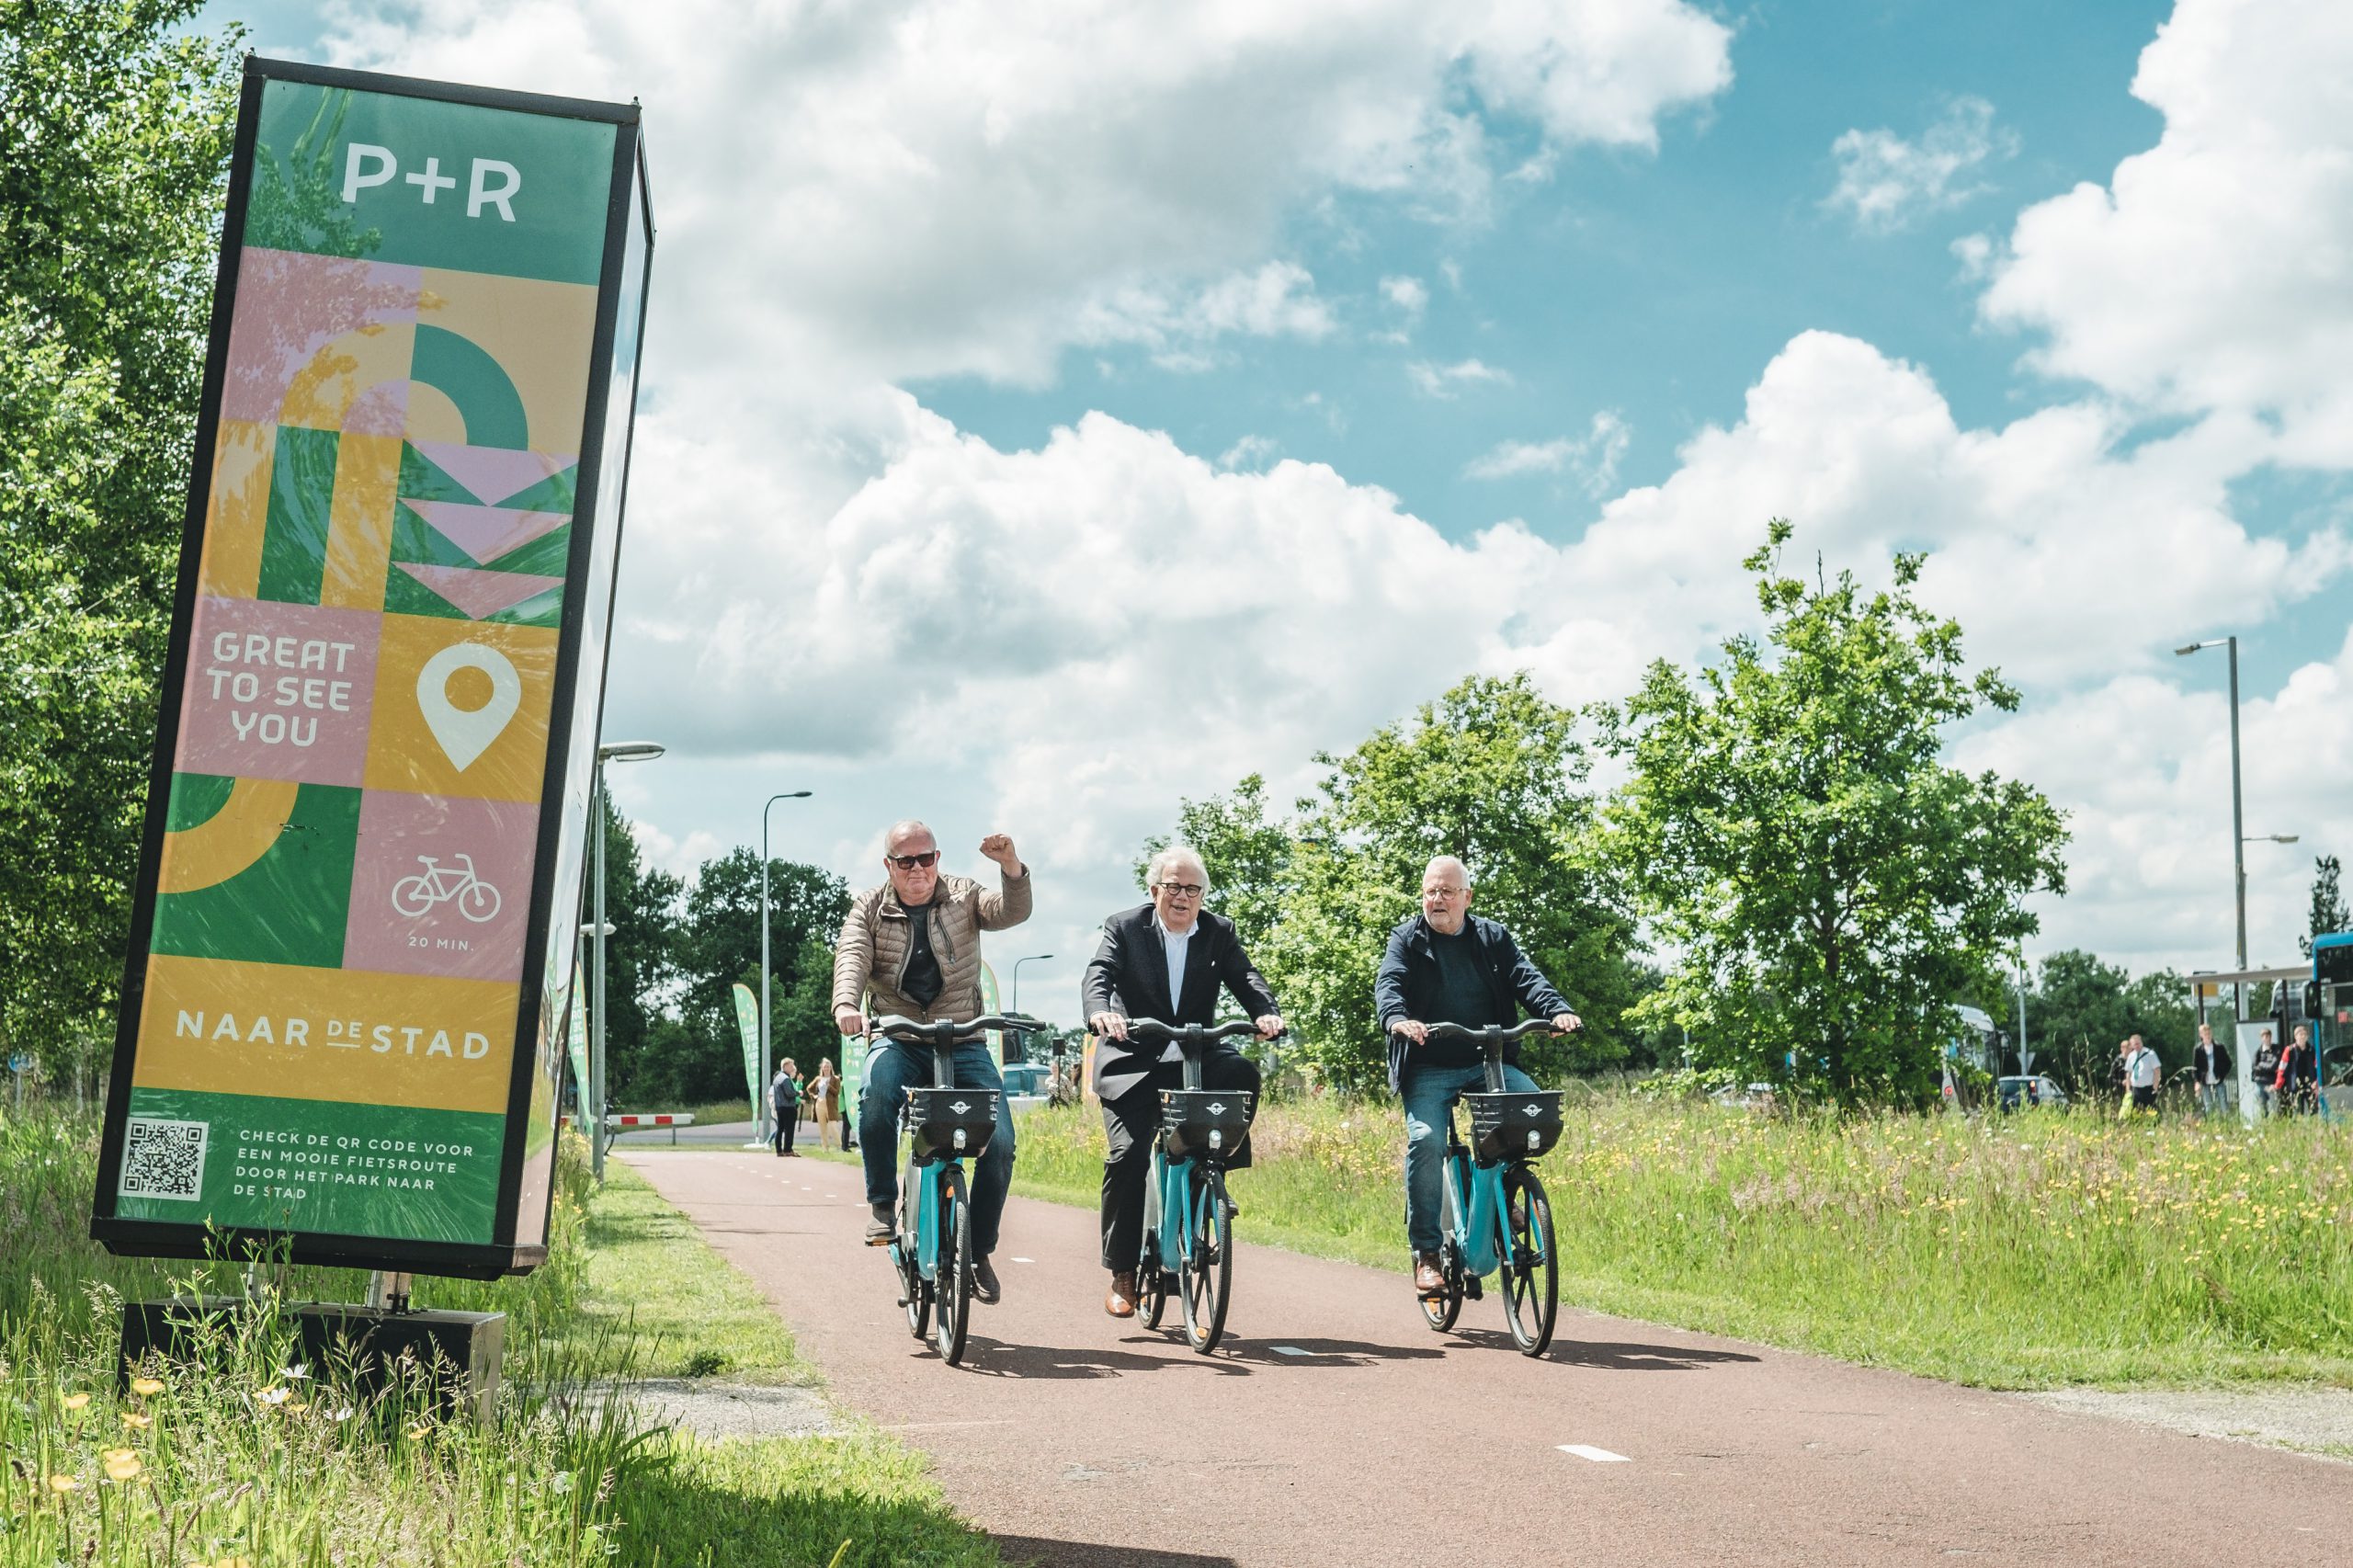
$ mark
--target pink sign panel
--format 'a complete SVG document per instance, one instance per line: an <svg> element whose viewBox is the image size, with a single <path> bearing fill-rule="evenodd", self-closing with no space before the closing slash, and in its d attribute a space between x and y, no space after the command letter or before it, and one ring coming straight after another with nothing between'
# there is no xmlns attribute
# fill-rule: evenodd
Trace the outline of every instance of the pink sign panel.
<svg viewBox="0 0 2353 1568"><path fill-rule="evenodd" d="M500 801L369 790L363 795L343 960L345 969L511 982L519 980L538 817L536 802Z"/></svg>
<svg viewBox="0 0 2353 1568"><path fill-rule="evenodd" d="M268 601L205 597L195 612L177 770L241 778L352 786L360 785L367 755L381 615L369 611Z"/></svg>

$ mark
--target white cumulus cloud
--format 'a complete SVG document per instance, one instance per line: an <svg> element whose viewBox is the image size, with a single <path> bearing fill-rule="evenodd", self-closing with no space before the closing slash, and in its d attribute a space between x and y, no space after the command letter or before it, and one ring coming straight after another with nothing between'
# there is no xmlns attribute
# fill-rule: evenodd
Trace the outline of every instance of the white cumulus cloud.
<svg viewBox="0 0 2353 1568"><path fill-rule="evenodd" d="M1973 176L1990 161L2014 155L2018 143L2014 133L1994 126L1994 106L1980 97L1956 98L1916 141L1904 139L1889 129L1849 130L1837 138L1831 150L1838 169L1838 182L1824 205L1848 214L1859 229L1883 233L1899 229L1926 213L1956 206L1985 188Z"/></svg>

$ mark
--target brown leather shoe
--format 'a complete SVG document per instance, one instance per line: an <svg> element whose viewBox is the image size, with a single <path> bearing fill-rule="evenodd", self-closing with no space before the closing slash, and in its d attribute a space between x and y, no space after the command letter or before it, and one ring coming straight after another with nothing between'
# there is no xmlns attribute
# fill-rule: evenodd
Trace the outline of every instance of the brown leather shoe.
<svg viewBox="0 0 2353 1568"><path fill-rule="evenodd" d="M1117 1318L1131 1318L1135 1315L1136 1280L1132 1270L1115 1271L1105 1301L1105 1309L1108 1314Z"/></svg>
<svg viewBox="0 0 2353 1568"><path fill-rule="evenodd" d="M1438 1258L1434 1255L1421 1254L1415 1256L1414 1276L1415 1288L1419 1297L1432 1299L1443 1296L1446 1292L1446 1282Z"/></svg>

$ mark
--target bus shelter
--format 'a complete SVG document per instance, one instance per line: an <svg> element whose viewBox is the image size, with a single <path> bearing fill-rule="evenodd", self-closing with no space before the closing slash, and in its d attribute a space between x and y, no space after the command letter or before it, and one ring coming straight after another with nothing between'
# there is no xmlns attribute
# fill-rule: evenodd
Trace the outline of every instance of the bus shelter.
<svg viewBox="0 0 2353 1568"><path fill-rule="evenodd" d="M2221 987L2244 987L2271 983L2274 1006L2264 1016L2236 1019L2232 1048L2239 1112L2244 1122L2254 1122L2258 1103L2253 1090L2252 1065L2261 1030L2273 1030L2275 1041L2284 1046L2297 1024L2312 1023L2324 1088L2320 1098L2324 1115L2330 1111L2325 1088L2332 1060L2341 1072L2347 1055L2353 1055L2353 1026L2336 1020L2313 984L2328 943L2342 943L2340 961L2348 967L2342 988L2344 1010L2353 1015L2353 936L2322 938L2315 945L2314 962L2301 965L2223 971L2198 971L2189 976L2193 1014L2202 1019L2206 999Z"/></svg>

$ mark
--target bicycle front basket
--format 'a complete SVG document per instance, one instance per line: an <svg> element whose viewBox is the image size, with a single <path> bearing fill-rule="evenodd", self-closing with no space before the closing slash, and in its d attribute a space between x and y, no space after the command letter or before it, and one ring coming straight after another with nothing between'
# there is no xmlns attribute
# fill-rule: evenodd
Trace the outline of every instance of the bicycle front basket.
<svg viewBox="0 0 2353 1568"><path fill-rule="evenodd" d="M1553 1148L1563 1129L1561 1091L1538 1091L1515 1094L1466 1094L1461 1098L1469 1109L1475 1150L1480 1160L1491 1161L1502 1158L1533 1159Z"/></svg>
<svg viewBox="0 0 2353 1568"><path fill-rule="evenodd" d="M910 1088L908 1116L913 1128L915 1157L919 1160L977 1156L985 1149L995 1129L999 1095L991 1089Z"/></svg>
<svg viewBox="0 0 2353 1568"><path fill-rule="evenodd" d="M1250 1125L1255 1110L1255 1093L1245 1090L1164 1090L1160 1092L1165 1147L1171 1157L1182 1159L1209 1153L1230 1157Z"/></svg>

